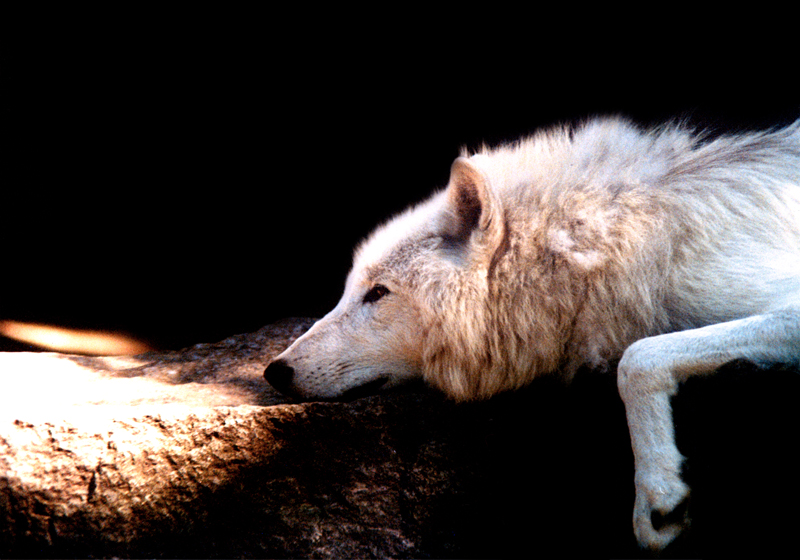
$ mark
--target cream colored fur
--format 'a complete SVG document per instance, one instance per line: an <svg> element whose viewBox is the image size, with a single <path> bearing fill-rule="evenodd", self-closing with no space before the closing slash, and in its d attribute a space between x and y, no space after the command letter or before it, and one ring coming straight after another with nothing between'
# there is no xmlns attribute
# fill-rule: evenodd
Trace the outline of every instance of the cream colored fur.
<svg viewBox="0 0 800 560"><path fill-rule="evenodd" d="M420 376L456 399L478 399L523 386L540 374L570 376L583 364L603 369L618 361L618 385L627 411L636 464L635 533L641 544L658 549L672 541L682 528L681 520L654 528L652 513L667 514L687 497L688 489L679 477L681 457L675 447L669 398L684 377L709 372L738 357L761 362L800 362L800 122L783 130L704 140L675 125L645 132L621 119L599 119L577 127L547 131L506 146L463 155L453 165L447 188L378 229L358 250L339 305L269 365L265 375L280 390L303 399L338 398L360 387L389 386Z"/></svg>

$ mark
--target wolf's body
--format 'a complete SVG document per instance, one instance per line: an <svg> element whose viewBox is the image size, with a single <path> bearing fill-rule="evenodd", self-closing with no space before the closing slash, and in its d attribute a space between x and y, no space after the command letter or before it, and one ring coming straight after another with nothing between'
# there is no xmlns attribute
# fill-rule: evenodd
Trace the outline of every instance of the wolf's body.
<svg viewBox="0 0 800 560"><path fill-rule="evenodd" d="M340 304L266 368L265 376L277 389L302 398L332 398L421 376L456 399L483 398L527 384L534 376L552 373L569 376L582 365L604 368L618 361L619 390L626 407L636 463L635 533L643 545L661 549L679 533L683 520L653 524L652 513L667 514L683 501L689 492L679 476L681 457L675 447L669 399L682 378L711 371L738 357L761 362L800 362L800 122L780 131L700 140L678 126L643 132L623 120L607 119L539 134L515 144L459 158L453 165L449 187L381 227L358 249Z"/></svg>

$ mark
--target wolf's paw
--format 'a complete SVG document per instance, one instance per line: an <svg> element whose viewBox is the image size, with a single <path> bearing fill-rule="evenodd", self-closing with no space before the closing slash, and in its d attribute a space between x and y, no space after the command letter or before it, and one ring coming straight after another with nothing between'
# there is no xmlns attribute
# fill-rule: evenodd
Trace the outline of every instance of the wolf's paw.
<svg viewBox="0 0 800 560"><path fill-rule="evenodd" d="M687 508L689 495L689 487L676 476L668 475L650 475L637 478L633 523L635 535L640 545L655 550L661 550L671 543L688 525L689 521Z"/></svg>

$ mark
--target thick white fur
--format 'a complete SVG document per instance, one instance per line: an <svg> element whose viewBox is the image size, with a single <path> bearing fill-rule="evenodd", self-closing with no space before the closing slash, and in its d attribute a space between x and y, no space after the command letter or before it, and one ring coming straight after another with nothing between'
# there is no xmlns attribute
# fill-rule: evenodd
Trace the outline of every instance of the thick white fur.
<svg viewBox="0 0 800 560"><path fill-rule="evenodd" d="M461 157L453 165L449 187L379 228L357 251L339 305L275 360L294 376L280 388L302 398L336 398L351 389L385 378L389 386L420 375L456 399L483 398L522 386L541 373L571 376L582 364L604 369L619 359L618 384L627 412L636 464L635 533L641 544L658 549L671 542L683 526L681 520L654 528L652 512L668 513L687 497L688 489L679 477L681 457L675 446L669 400L681 379L713 370L737 357L762 362L800 362L800 122L782 130L704 140L675 125L645 132L621 119L599 119L578 127L550 130L512 144ZM380 298L365 297L378 283L389 290Z"/></svg>

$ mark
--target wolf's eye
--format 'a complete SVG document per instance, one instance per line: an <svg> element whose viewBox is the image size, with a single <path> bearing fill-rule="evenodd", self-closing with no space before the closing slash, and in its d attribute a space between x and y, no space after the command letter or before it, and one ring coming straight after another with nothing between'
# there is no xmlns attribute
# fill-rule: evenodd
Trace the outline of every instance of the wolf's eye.
<svg viewBox="0 0 800 560"><path fill-rule="evenodd" d="M366 293L363 299L363 303L365 304L374 302L380 299L389 293L389 289L385 286L380 284L376 284Z"/></svg>

